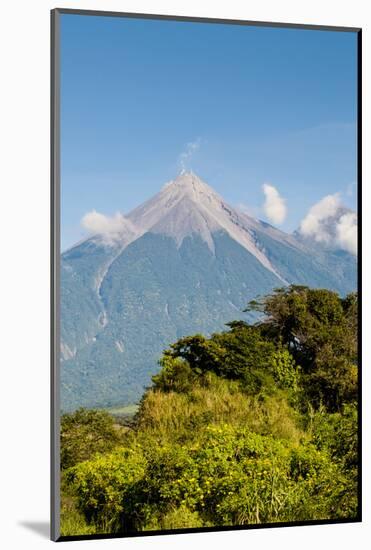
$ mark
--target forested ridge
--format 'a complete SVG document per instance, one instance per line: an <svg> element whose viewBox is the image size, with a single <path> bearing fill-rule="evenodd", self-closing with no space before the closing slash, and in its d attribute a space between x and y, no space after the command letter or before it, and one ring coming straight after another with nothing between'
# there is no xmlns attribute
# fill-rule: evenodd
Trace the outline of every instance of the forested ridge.
<svg viewBox="0 0 371 550"><path fill-rule="evenodd" d="M248 308L262 313L254 326L241 321L230 322L225 331L208 337L198 334L180 339L165 350L160 361L161 368L144 394L134 417L119 424L107 411L81 409L61 417L61 480L62 492L61 535L105 533L130 533L141 531L335 519L357 518L358 405L357 324L357 293L342 298L333 291L291 285L249 304Z"/></svg>

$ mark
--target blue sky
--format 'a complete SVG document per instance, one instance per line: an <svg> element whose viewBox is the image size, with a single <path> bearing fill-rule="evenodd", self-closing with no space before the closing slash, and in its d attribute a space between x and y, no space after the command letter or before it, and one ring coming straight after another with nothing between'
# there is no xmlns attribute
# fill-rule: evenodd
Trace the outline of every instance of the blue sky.
<svg viewBox="0 0 371 550"><path fill-rule="evenodd" d="M79 223L83 215L94 209L109 216L119 211L125 213L157 192L164 183L176 176L189 143L198 144L185 163L212 186L232 205L245 205L257 217L264 219L262 184L271 183L286 200L287 217L280 227L287 232L296 229L310 207L326 195L341 192L343 202L352 208L357 207L353 183L356 178L356 34L352 33L150 20L144 20L63 14L61 18L61 225L62 251L85 235Z"/></svg>

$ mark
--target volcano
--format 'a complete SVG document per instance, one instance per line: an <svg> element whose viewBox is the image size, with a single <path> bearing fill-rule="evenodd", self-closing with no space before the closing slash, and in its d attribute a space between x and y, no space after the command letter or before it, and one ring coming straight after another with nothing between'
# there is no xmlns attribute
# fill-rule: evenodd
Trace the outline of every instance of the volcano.
<svg viewBox="0 0 371 550"><path fill-rule="evenodd" d="M232 207L202 179L192 172L183 172L168 183L153 197L126 215L121 215L113 231L93 235L63 253L61 257L61 407L66 411L81 407L110 407L136 403L158 368L158 360L163 350L181 336L198 333L207 335L224 329L226 322L238 319L253 321L252 313L243 311L250 300L269 293L274 288L295 284L332 289L343 295L356 289L356 257L346 251L301 239L299 233L287 234Z"/></svg>

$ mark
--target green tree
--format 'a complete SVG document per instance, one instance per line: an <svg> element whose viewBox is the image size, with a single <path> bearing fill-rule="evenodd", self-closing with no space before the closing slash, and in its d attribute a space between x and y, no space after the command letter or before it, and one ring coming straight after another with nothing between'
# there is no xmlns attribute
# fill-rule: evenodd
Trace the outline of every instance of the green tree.
<svg viewBox="0 0 371 550"><path fill-rule="evenodd" d="M239 380L247 392L255 394L263 390L268 394L274 392L277 387L277 381L283 386L294 383L288 381L289 373L291 377L295 377L295 363L288 351L277 345L262 334L260 327L250 326L244 323L238 322L229 324L231 330L214 334L209 338L199 335L182 338L170 346L164 353L160 363L162 369L159 374L153 377L153 381L156 387L166 391L186 391L197 381L202 382L202 376L210 372L227 379ZM287 379L286 383L282 380L285 375Z"/></svg>
<svg viewBox="0 0 371 550"><path fill-rule="evenodd" d="M182 358L176 357L169 351L165 351L162 357L159 361L161 368L160 372L152 377L153 384L155 389L167 392L172 391L181 392L185 392L190 390L196 378L196 373L191 368L188 362Z"/></svg>
<svg viewBox="0 0 371 550"><path fill-rule="evenodd" d="M308 398L317 408L322 403L331 411L339 410L344 402L351 402L357 399L357 294L351 294L342 300L337 293L323 289L312 289L301 286L292 286L282 289L276 289L273 294L264 298L259 302L253 302L248 309L258 310L266 315L258 324L263 334L277 342L282 341L303 370L302 382Z"/></svg>
<svg viewBox="0 0 371 550"><path fill-rule="evenodd" d="M61 432L60 439L61 447L60 456L62 469L68 468L79 462L90 459L96 453L110 452L120 441L120 435L114 426L114 421L111 415L105 411L99 410L90 410L81 408L74 412L63 414L61 418Z"/></svg>

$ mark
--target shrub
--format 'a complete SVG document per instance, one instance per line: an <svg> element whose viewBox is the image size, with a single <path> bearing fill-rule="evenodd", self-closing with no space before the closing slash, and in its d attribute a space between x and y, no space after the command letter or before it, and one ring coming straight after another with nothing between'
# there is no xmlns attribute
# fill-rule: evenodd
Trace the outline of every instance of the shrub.
<svg viewBox="0 0 371 550"><path fill-rule="evenodd" d="M99 456L92 460L81 463L67 471L67 478L77 492L79 509L83 512L88 524L96 525L100 532L130 532L140 524L143 518L138 514L137 503L140 499L141 489L141 483L145 470L145 461L139 445L132 448L122 448L109 455Z"/></svg>
<svg viewBox="0 0 371 550"><path fill-rule="evenodd" d="M188 362L177 357L174 357L168 353L165 352L159 362L161 368L160 372L152 377L153 387L158 390L165 392L173 391L180 392L187 392L192 388L192 384L195 382L196 376L192 370Z"/></svg>
<svg viewBox="0 0 371 550"><path fill-rule="evenodd" d="M61 434L60 438L61 446L60 454L61 462L61 468L66 469L82 461L87 460L97 453L110 452L120 441L120 437L119 432L115 429L113 419L107 412L100 410L90 410L81 408L73 413L61 415Z"/></svg>
<svg viewBox="0 0 371 550"><path fill-rule="evenodd" d="M241 525L253 523L346 517L349 511L343 498L345 492L349 487L341 471L326 452L317 450L311 443L294 445L290 442L256 434L245 428L238 428L225 424L217 426L208 426L200 432L197 440L183 445L177 443L141 446L137 445L130 449L123 449L105 457L100 457L72 468L68 474L75 487L80 507L89 523L93 522L101 529L119 532L129 532L161 526L165 528L178 528L189 525ZM182 524L181 512L187 510L187 516Z"/></svg>
<svg viewBox="0 0 371 550"><path fill-rule="evenodd" d="M358 413L356 404L349 404L344 406L343 412L330 414L322 408L313 416L312 424L313 440L319 450L327 450L332 458L343 466L345 471L349 471L357 467L358 459Z"/></svg>

